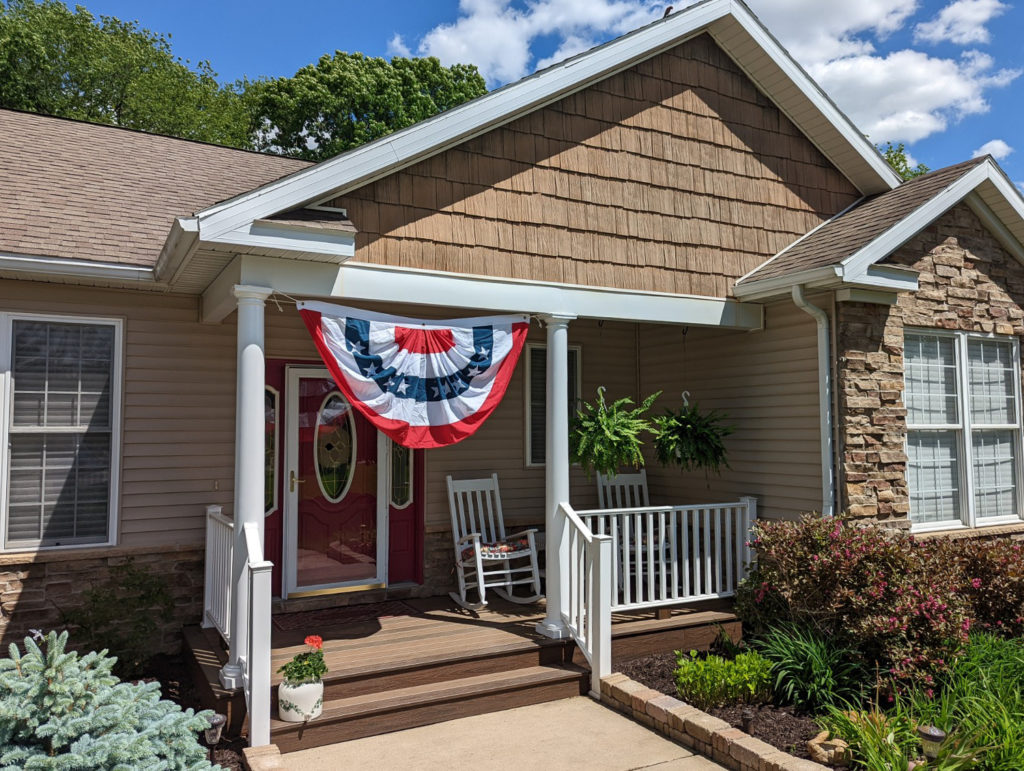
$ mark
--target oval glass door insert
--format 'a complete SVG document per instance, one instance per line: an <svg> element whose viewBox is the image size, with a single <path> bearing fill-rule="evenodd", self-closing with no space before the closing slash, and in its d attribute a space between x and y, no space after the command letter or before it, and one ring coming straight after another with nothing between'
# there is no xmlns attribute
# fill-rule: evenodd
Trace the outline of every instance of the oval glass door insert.
<svg viewBox="0 0 1024 771"><path fill-rule="evenodd" d="M333 503L338 503L345 497L353 479L356 463L356 431L351 406L340 392L334 391L326 396L318 412L316 424L315 464L318 483L323 496Z"/></svg>

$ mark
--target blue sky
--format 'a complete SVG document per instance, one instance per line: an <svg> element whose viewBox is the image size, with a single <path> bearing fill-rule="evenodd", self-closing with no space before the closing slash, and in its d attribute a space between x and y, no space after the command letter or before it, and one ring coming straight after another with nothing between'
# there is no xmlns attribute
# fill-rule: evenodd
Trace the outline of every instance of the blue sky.
<svg viewBox="0 0 1024 771"><path fill-rule="evenodd" d="M968 158L981 149L993 151L1014 182L1024 183L1024 98L1024 9L1000 0L748 0L755 13L874 142L903 141L914 159L936 168ZM222 79L289 75L321 55L338 49L388 57L394 54L436 55L446 62L461 61L477 64L493 87L616 36L662 15L666 4L640 0L395 0L372 2L345 0L293 0L285 6L265 0L179 0L159 3L124 0L80 0L91 12L136 20L152 30L171 34L175 54L191 60L208 59Z"/></svg>

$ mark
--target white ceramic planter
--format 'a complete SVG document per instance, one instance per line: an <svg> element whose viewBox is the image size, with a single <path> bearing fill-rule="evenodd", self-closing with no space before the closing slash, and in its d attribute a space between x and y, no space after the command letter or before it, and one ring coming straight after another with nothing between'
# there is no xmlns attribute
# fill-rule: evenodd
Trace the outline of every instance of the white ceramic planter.
<svg viewBox="0 0 1024 771"><path fill-rule="evenodd" d="M317 718L322 714L324 688L322 680L294 684L284 681L278 687L278 711L280 719L287 722L303 722Z"/></svg>

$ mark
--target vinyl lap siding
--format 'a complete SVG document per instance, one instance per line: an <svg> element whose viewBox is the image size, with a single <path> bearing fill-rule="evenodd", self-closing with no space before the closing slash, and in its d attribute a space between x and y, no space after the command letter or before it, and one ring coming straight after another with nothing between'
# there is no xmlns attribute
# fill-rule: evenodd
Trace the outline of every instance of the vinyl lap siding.
<svg viewBox="0 0 1024 771"><path fill-rule="evenodd" d="M209 504L231 505L234 471L234 446L235 332L233 323L215 326L198 324L198 298L0 280L0 311L114 317L124 319L124 361L121 476L120 485L119 540L120 546L202 544L204 537L204 507Z"/></svg>
<svg viewBox="0 0 1024 771"><path fill-rule="evenodd" d="M684 504L734 500L744 494L758 497L761 517L790 518L821 507L820 438L819 428L815 324L809 316L787 302L767 307L765 331L749 333L691 327L685 336L679 327L642 328L640 355L644 393L664 389L659 405L678 406L682 390L688 390L691 403L698 402L703 409L717 408L728 414L727 422L737 430L726 439L731 468L706 480L703 473L684 474L649 461L648 472L652 502Z"/></svg>

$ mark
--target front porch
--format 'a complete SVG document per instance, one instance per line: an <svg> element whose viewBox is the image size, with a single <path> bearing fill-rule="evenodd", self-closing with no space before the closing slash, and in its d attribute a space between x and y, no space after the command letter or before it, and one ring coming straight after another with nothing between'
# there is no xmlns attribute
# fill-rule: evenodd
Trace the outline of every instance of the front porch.
<svg viewBox="0 0 1024 771"><path fill-rule="evenodd" d="M271 626L271 671L303 649L303 637L314 629L323 636L325 657L329 670L325 678L324 715L307 725L280 722L272 712L270 729L271 741L288 751L394 731L460 717L584 694L589 690L590 676L586 659L572 639L552 639L535 630L545 615L544 602L526 608L494 599L486 610L469 613L447 599L437 597L273 615ZM668 650L706 649L723 632L737 642L741 626L725 602L717 601L669 611L639 610L612 613L612 659L622 660ZM237 692L223 690L218 679L219 668L227 661L227 651L215 630L190 627L185 632L190 655L197 669L204 705L228 714L235 730L242 728L244 701ZM274 706L280 675L273 674L271 695Z"/></svg>

